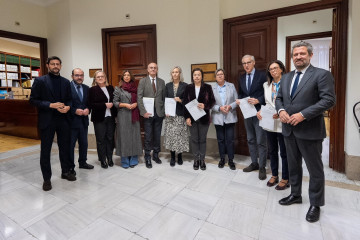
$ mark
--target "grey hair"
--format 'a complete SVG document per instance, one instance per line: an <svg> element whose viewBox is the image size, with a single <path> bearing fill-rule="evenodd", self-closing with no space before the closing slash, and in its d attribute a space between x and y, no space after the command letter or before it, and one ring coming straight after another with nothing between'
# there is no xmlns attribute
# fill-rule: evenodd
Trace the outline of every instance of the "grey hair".
<svg viewBox="0 0 360 240"><path fill-rule="evenodd" d="M171 80L171 82L173 82L172 73L174 69L178 69L180 73L180 76L179 77L181 82L185 81L184 80L182 71L181 67L177 66L176 66L172 68L170 72Z"/></svg>
<svg viewBox="0 0 360 240"><path fill-rule="evenodd" d="M218 72L222 71L225 76L225 72L224 69L220 68L215 71L215 76L216 76Z"/></svg>
<svg viewBox="0 0 360 240"><path fill-rule="evenodd" d="M252 61L255 61L255 57L252 55L245 55L242 57L242 61L244 58L251 58Z"/></svg>
<svg viewBox="0 0 360 240"><path fill-rule="evenodd" d="M313 47L310 43L303 41L301 41L299 42L294 45L293 46L291 52L291 57L293 54L293 52L295 48L302 47L306 47L309 55L311 56L313 53Z"/></svg>

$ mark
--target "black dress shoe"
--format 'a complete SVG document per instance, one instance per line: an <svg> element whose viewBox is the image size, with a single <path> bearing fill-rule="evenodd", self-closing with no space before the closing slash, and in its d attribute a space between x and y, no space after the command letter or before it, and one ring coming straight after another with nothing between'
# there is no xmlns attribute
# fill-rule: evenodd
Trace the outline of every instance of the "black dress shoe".
<svg viewBox="0 0 360 240"><path fill-rule="evenodd" d="M61 174L61 178L63 179L67 179L69 181L74 181L76 180L76 176L72 173L71 172L70 170L69 172L63 173Z"/></svg>
<svg viewBox="0 0 360 240"><path fill-rule="evenodd" d="M220 168L223 168L225 164L225 159L223 158L221 158L218 164L219 169Z"/></svg>
<svg viewBox="0 0 360 240"><path fill-rule="evenodd" d="M108 160L108 165L109 167L113 167L114 165L114 163L112 159Z"/></svg>
<svg viewBox="0 0 360 240"><path fill-rule="evenodd" d="M175 166L175 161L176 163L175 158L175 151L172 151L170 152L171 154L170 166L173 167Z"/></svg>
<svg viewBox="0 0 360 240"><path fill-rule="evenodd" d="M206 165L204 160L200 160L200 169L202 170L206 170Z"/></svg>
<svg viewBox="0 0 360 240"><path fill-rule="evenodd" d="M320 216L320 207L316 206L310 206L310 207L306 215L306 220L311 223L316 222L319 220Z"/></svg>
<svg viewBox="0 0 360 240"><path fill-rule="evenodd" d="M85 162L85 163L80 164L79 167L79 168L86 169L93 169L94 167L94 166Z"/></svg>
<svg viewBox="0 0 360 240"><path fill-rule="evenodd" d="M108 163L107 165L106 161L101 161L101 167L105 169L108 168Z"/></svg>
<svg viewBox="0 0 360 240"><path fill-rule="evenodd" d="M291 205L297 203L302 203L302 197L300 196L294 196L290 194L289 196L284 198L280 200L279 199L279 204L282 205Z"/></svg>
<svg viewBox="0 0 360 240"><path fill-rule="evenodd" d="M259 164L257 163L251 163L249 166L243 169L243 172L249 172L257 170L259 170Z"/></svg>
<svg viewBox="0 0 360 240"><path fill-rule="evenodd" d="M234 165L233 159L229 159L228 164L228 165L231 170L235 170L236 168L235 163Z"/></svg>
<svg viewBox="0 0 360 240"><path fill-rule="evenodd" d="M158 158L160 157L155 156L157 157L153 157L153 162L154 160L157 164L161 164L163 162Z"/></svg>
<svg viewBox="0 0 360 240"><path fill-rule="evenodd" d="M74 169L70 169L70 173L74 175L75 177L76 175L76 171Z"/></svg>
<svg viewBox="0 0 360 240"><path fill-rule="evenodd" d="M259 170L259 176L258 176L260 180L265 180L266 178L266 171L265 167L261 167Z"/></svg>
<svg viewBox="0 0 360 240"><path fill-rule="evenodd" d="M151 159L145 159L145 163L147 168L152 168L152 166Z"/></svg>
<svg viewBox="0 0 360 240"><path fill-rule="evenodd" d="M194 160L193 168L194 170L198 170L199 169L199 165L200 163L199 162L201 161L197 160Z"/></svg>
<svg viewBox="0 0 360 240"><path fill-rule="evenodd" d="M182 165L183 163L182 157L182 153L179 153L178 156L178 165Z"/></svg>
<svg viewBox="0 0 360 240"><path fill-rule="evenodd" d="M43 187L42 187L44 191L48 191L52 189L52 185L50 180L45 180L43 183Z"/></svg>

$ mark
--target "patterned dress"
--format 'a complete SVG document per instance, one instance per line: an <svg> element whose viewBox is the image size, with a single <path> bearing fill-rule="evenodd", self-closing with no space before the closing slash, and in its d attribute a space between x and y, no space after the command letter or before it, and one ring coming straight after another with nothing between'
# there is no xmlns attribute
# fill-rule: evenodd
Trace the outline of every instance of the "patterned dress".
<svg viewBox="0 0 360 240"><path fill-rule="evenodd" d="M165 148L170 150L171 151L175 151L178 155L178 153L187 152L189 151L189 136L190 136L188 127L183 116L178 116L176 115L175 117L169 116L170 117L165 117L165 139L164 144ZM177 90L177 88L174 84L174 96L176 96Z"/></svg>

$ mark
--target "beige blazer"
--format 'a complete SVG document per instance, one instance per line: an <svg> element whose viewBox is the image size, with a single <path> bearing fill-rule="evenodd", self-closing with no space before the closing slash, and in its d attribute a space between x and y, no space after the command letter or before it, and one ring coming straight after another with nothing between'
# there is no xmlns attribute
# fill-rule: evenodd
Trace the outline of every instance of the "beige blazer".
<svg viewBox="0 0 360 240"><path fill-rule="evenodd" d="M272 102L271 96L272 92L272 84L268 85L268 84L266 81L263 85L264 91L265 103L271 105L275 110L275 102ZM281 119L275 119L275 126L274 131L266 129L263 129L270 132L277 132L281 133L282 131L282 124L280 120Z"/></svg>

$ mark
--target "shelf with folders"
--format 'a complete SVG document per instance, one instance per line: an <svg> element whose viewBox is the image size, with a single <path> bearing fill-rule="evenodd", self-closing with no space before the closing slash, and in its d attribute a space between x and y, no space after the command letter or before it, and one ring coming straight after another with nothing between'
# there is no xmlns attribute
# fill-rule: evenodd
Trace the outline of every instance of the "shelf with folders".
<svg viewBox="0 0 360 240"><path fill-rule="evenodd" d="M34 77L40 77L42 72L40 59L38 58L10 53L0 51L0 90L9 92L14 90L20 88L30 89L32 85Z"/></svg>

